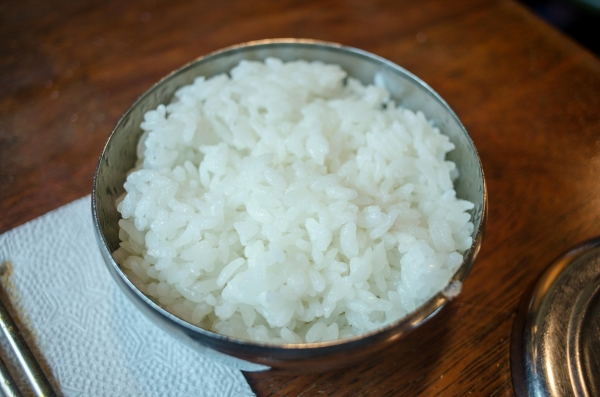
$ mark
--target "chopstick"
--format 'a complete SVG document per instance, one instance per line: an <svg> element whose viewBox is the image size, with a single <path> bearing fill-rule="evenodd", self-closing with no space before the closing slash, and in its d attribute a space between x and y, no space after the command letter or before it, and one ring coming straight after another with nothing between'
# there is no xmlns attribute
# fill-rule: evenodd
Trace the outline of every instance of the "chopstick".
<svg viewBox="0 0 600 397"><path fill-rule="evenodd" d="M5 336L19 363L36 396L43 397L52 397L57 396L51 385L18 328L0 297L0 327ZM7 397L18 396L22 395L19 391L13 379L2 360L0 360L0 381L1 385L0 389Z"/></svg>
<svg viewBox="0 0 600 397"><path fill-rule="evenodd" d="M4 397L21 397L22 395L16 386L16 382L15 382L7 368L3 360L0 357L0 390L3 394Z"/></svg>

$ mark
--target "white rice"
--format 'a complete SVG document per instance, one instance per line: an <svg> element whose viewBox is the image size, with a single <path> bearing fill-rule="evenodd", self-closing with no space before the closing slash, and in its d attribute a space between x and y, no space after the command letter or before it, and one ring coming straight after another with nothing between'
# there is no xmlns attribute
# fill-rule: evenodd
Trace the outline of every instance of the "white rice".
<svg viewBox="0 0 600 397"><path fill-rule="evenodd" d="M253 340L289 343L329 341L368 331L405 316L443 288L463 261L462 253L471 246L473 228L468 211L474 204L456 198L452 181L458 176L454 163L444 160L454 145L420 113L397 107L384 88L373 85L365 86L348 76L339 66L300 61L288 63L268 58L264 63L243 61L229 73L207 79L201 77L176 92L174 102L146 113L138 151L139 161L125 183L126 196L118 203L121 246L113 256L134 283L166 309L189 322L222 334Z"/></svg>

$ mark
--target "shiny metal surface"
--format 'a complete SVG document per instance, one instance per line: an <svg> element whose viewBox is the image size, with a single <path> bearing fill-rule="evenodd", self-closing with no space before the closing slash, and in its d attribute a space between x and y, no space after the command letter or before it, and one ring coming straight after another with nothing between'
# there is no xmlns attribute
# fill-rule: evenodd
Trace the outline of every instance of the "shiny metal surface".
<svg viewBox="0 0 600 397"><path fill-rule="evenodd" d="M34 392L36 396L47 397L56 396L55 392L21 333L1 299L0 300L0 328L5 336L15 356ZM20 395L14 382L3 363L0 373L2 377L3 387L0 389L8 396L14 395L18 396Z"/></svg>
<svg viewBox="0 0 600 397"><path fill-rule="evenodd" d="M14 379L8 370L3 360L0 358L0 391L4 397L18 397L22 396L22 395L17 387Z"/></svg>
<svg viewBox="0 0 600 397"><path fill-rule="evenodd" d="M516 320L511 343L511 366L513 377L513 382L517 396L534 396L565 397L569 396L588 397L600 395L600 237L586 242L574 248L551 264L536 283L531 292L527 294Z"/></svg>
<svg viewBox="0 0 600 397"><path fill-rule="evenodd" d="M191 83L197 75L210 76L228 71L243 59L262 60L268 57L277 57L286 61L298 59L313 60L339 64L352 76L370 84L376 75L383 81L398 103L408 108L421 110L448 135L457 148L447 157L456 163L461 175L455 186L457 196L476 203L471 215L475 226L472 247L465 253L463 263L448 284L449 292L456 281L461 282L467 277L483 240L487 207L487 197L482 167L475 147L463 125L444 100L422 81L404 69L384 59L361 50L330 43L295 39L257 41L231 47L198 59L167 76L139 98L120 120L110 137L99 160L94 179L92 198L92 209L98 243L109 270L121 288L136 306L156 324L182 341L211 354L228 365L248 371L276 370L295 373L320 371L347 366L364 359L398 340L437 313L450 298L451 293L440 292L412 313L375 331L347 339L328 342L290 345L254 342L224 336L192 325L167 312L133 286L110 255L119 246L118 221L121 215L116 211L115 199L122 194L126 172L134 166L137 142L142 132L139 126L145 112L171 100L173 92L183 85Z"/></svg>

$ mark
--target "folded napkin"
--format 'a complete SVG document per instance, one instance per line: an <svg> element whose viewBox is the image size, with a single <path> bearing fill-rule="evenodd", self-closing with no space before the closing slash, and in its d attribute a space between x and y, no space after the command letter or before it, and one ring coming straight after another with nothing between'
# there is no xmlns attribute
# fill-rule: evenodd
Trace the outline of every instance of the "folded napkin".
<svg viewBox="0 0 600 397"><path fill-rule="evenodd" d="M94 237L90 198L86 196L10 231L0 235L0 262L8 270L3 277L4 286L21 321L25 325L28 343L35 345L35 350L58 393L65 396L254 396L240 371L222 365L180 343L166 334L143 316L124 295L114 282L105 266ZM1 335L2 356L10 369L19 368L6 342ZM26 383L24 378L12 372L22 390Z"/></svg>

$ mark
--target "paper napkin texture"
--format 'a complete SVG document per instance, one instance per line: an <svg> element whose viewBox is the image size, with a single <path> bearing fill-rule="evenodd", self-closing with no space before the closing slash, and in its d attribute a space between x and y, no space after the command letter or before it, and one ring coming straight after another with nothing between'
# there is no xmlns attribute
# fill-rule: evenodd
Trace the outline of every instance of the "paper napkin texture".
<svg viewBox="0 0 600 397"><path fill-rule="evenodd" d="M94 236L90 198L86 196L10 231L0 235L0 263L10 262L12 270L5 278L11 302L28 330L28 343L34 343L60 395L69 396L254 396L240 371L219 364L170 337L144 317L127 299L113 281L103 261ZM1 336L2 356L11 368L18 368L2 334ZM21 388L25 379L14 374Z"/></svg>

